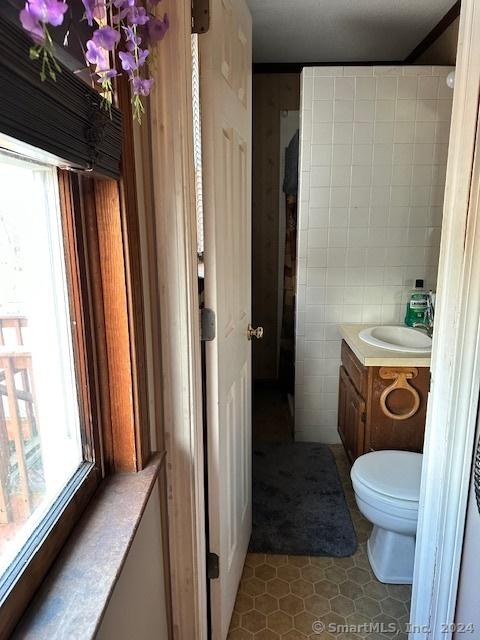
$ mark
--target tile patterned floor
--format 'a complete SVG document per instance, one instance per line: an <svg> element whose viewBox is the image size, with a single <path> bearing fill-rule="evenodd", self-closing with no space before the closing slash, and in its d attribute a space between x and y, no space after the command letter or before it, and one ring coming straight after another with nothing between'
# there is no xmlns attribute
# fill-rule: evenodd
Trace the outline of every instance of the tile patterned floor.
<svg viewBox="0 0 480 640"><path fill-rule="evenodd" d="M366 542L370 533L371 526L358 511L350 481L350 466L341 445L332 445L333 450L359 542L357 552L350 558L307 557L254 554L248 554L238 593L228 638L230 640L304 640L308 638L326 640L386 640L390 638L406 640L407 634L402 630L409 619L411 587L402 585L385 585L377 581L370 568L366 552ZM320 631L321 624L325 625L325 629Z"/></svg>

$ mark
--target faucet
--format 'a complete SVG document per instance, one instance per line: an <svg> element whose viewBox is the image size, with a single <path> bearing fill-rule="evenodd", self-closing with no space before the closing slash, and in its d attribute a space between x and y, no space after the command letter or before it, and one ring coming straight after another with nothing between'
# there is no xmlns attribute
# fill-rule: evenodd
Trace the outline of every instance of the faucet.
<svg viewBox="0 0 480 640"><path fill-rule="evenodd" d="M411 326L414 328L417 328L425 331L430 338L433 334L434 322L434 314L435 312L433 298L433 294L431 290L427 295L427 307L425 315L425 323L415 323Z"/></svg>

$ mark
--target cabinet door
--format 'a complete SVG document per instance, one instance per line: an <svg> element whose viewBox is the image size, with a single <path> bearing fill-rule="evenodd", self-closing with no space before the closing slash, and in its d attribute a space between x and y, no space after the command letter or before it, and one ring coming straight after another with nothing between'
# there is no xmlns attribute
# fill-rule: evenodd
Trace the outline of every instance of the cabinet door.
<svg viewBox="0 0 480 640"><path fill-rule="evenodd" d="M339 373L339 392L338 415L338 432L346 449L345 441L346 443L346 418L347 396L347 388L346 383L347 375L343 366L341 366Z"/></svg>
<svg viewBox="0 0 480 640"><path fill-rule="evenodd" d="M348 456L351 462L364 453L365 413L365 403L354 387L344 368L340 367L338 430Z"/></svg>
<svg viewBox="0 0 480 640"><path fill-rule="evenodd" d="M417 412L410 418L402 420L395 420L384 414L381 404L381 397L383 393L394 381L395 374L406 371L406 368L384 367L382 368L372 368L372 375L371 400L368 410L368 427L365 446L367 450L384 450L389 449L413 451L417 452L422 451L423 445L429 387L429 369L425 367L421 368L410 368L415 373L415 377L408 380L408 385L416 390L420 398L420 406ZM413 402L412 395L408 390L401 388L390 393L387 398L386 403L389 410L394 414L400 415L406 413L412 408ZM382 371L391 373L393 377L386 377Z"/></svg>

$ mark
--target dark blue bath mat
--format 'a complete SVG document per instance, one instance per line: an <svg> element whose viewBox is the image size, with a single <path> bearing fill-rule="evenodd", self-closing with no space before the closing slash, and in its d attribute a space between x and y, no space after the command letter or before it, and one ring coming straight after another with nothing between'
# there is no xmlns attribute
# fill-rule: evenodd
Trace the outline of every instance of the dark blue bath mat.
<svg viewBox="0 0 480 640"><path fill-rule="evenodd" d="M253 462L253 527L249 550L253 552L278 554L344 557L352 555L357 548L357 539L333 455L328 446L316 443L289 442L285 443L261 443L254 445Z"/></svg>

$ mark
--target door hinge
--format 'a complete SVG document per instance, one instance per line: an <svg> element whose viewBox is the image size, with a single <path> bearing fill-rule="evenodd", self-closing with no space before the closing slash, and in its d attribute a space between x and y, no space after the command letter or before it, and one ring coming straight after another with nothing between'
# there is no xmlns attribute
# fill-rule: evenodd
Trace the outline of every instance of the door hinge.
<svg viewBox="0 0 480 640"><path fill-rule="evenodd" d="M219 557L216 553L209 552L207 555L207 579L219 579Z"/></svg>
<svg viewBox="0 0 480 640"><path fill-rule="evenodd" d="M200 337L202 341L214 341L216 334L216 326L215 312L211 309L205 307L200 309Z"/></svg>
<svg viewBox="0 0 480 640"><path fill-rule="evenodd" d="M202 34L207 32L209 28L210 18L209 4L209 0L192 0L192 34Z"/></svg>

